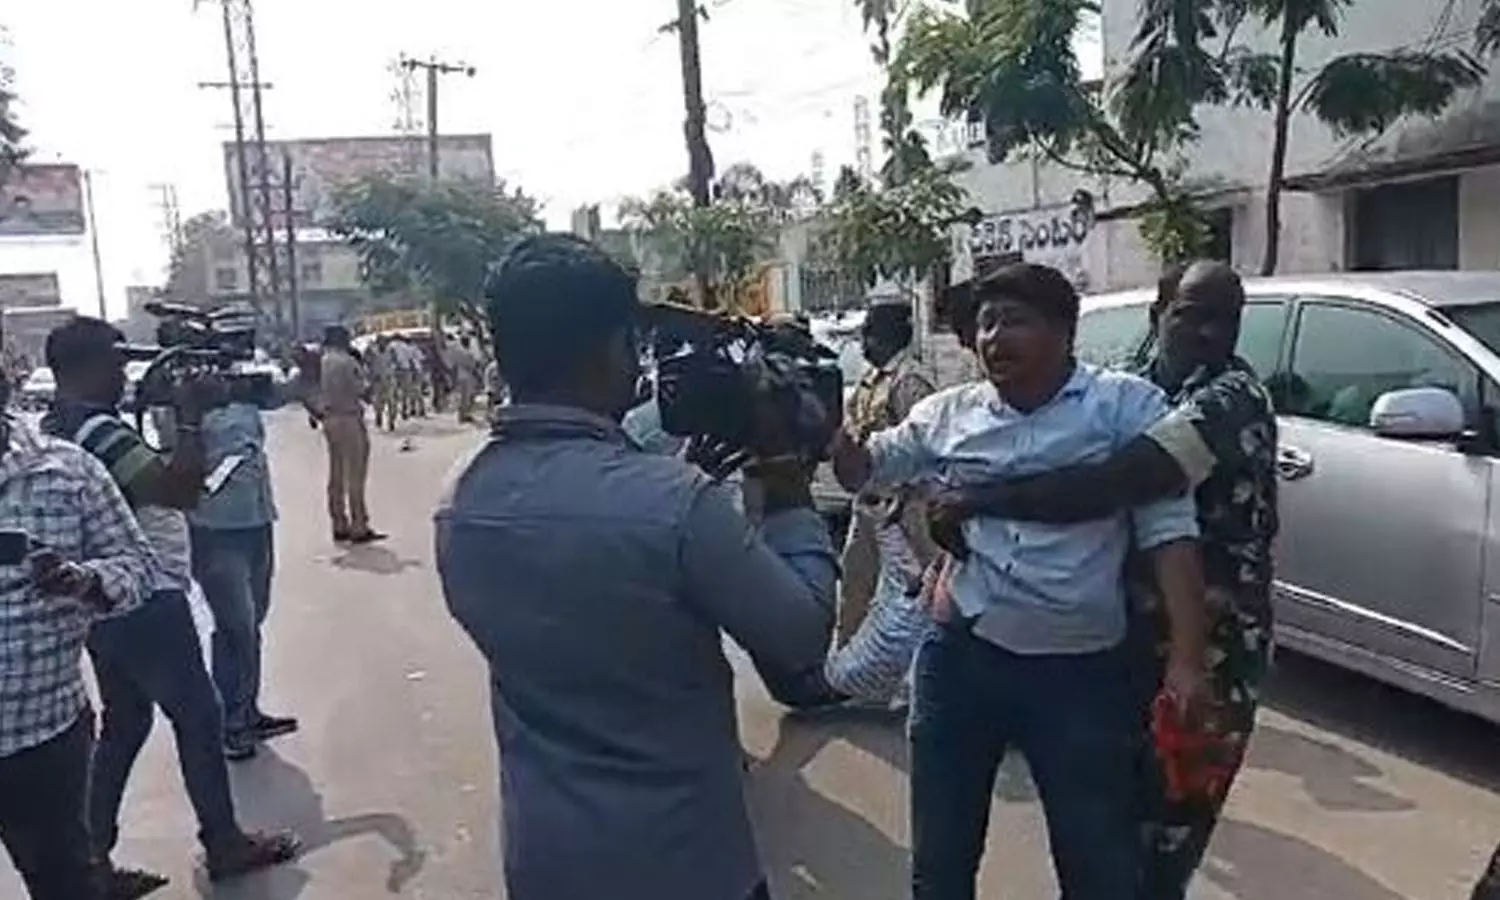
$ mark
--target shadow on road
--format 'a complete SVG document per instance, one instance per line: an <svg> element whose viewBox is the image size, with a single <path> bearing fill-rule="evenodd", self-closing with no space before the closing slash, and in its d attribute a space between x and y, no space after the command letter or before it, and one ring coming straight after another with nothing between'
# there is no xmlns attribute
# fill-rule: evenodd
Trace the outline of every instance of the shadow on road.
<svg viewBox="0 0 1500 900"><path fill-rule="evenodd" d="M1209 855L1198 875L1238 899L1257 900L1287 896L1288 885L1295 883L1295 897L1299 900L1406 900L1402 896L1336 856L1293 836L1231 818L1224 818L1217 828Z"/></svg>
<svg viewBox="0 0 1500 900"><path fill-rule="evenodd" d="M397 575L408 569L422 567L422 562L416 559L400 557L387 548L376 546L358 546L341 553L332 559L333 565L340 568L380 575Z"/></svg>
<svg viewBox="0 0 1500 900"><path fill-rule="evenodd" d="M382 839L396 855L387 874L385 885L387 892L397 895L421 870L427 860L408 821L401 816L382 812L327 820L322 798L313 785L311 778L301 769L274 753L265 750L253 761L235 769L236 794L245 822L295 830L303 842L302 860L328 845L372 834ZM312 879L301 860L289 865L221 885L210 885L200 872L197 886L200 896L220 900L296 900Z"/></svg>
<svg viewBox="0 0 1500 900"><path fill-rule="evenodd" d="M837 728L826 718L782 717L775 748L750 774L749 793L756 821L777 823L777 828L761 830L757 836L775 896L787 900L812 900L816 898L859 898L863 900L901 900L908 895L908 852L856 812L810 786L802 771L831 740L847 740L904 771L906 767L906 749L901 729L887 716L876 717L839 715Z"/></svg>
<svg viewBox="0 0 1500 900"><path fill-rule="evenodd" d="M1500 758L1494 751L1498 730L1489 723L1358 674L1298 654L1279 653L1264 705L1289 717L1436 770L1474 786L1493 791L1500 790ZM1303 775L1310 794L1331 809L1409 809L1401 798L1375 799L1376 790L1357 781L1379 776L1378 768L1341 748L1262 725L1252 750L1250 765ZM1391 804L1372 807L1360 803Z"/></svg>

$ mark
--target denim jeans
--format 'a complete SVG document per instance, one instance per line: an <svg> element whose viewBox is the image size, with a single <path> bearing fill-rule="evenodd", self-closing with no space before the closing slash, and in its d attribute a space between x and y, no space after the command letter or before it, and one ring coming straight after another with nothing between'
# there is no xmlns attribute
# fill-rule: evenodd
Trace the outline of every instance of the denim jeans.
<svg viewBox="0 0 1500 900"><path fill-rule="evenodd" d="M273 526L240 529L192 529L193 571L214 617L212 660L213 677L223 703L226 731L231 734L245 734L260 715L258 703L261 680L261 628L269 611L274 563Z"/></svg>
<svg viewBox="0 0 1500 900"><path fill-rule="evenodd" d="M106 857L116 844L120 806L130 771L152 729L155 706L160 706L173 729L182 775L200 827L199 839L211 853L239 836L226 761L223 754L223 722L218 697L204 664L187 596L179 590L156 592L138 611L94 625L88 643L102 702L101 725L94 752L88 814L96 854Z"/></svg>
<svg viewBox="0 0 1500 900"><path fill-rule="evenodd" d="M100 896L93 872L85 812L93 716L85 712L73 726L47 742L0 759L0 841L9 853L32 900L87 900Z"/></svg>
<svg viewBox="0 0 1500 900"><path fill-rule="evenodd" d="M913 846L913 897L917 900L974 900L975 879L985 844L993 786L1005 752L1014 747L1026 756L1045 812L1053 857L1063 900L1117 900L1131 896L1141 854L1134 808L1137 755L1142 730L1127 647L1080 655L1022 655L1005 651L957 625L933 629L918 654L911 722L911 803Z"/></svg>

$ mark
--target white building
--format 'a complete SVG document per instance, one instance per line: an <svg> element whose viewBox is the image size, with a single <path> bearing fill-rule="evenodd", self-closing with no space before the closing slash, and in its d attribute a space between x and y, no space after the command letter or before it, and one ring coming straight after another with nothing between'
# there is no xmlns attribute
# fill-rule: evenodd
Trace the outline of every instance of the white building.
<svg viewBox="0 0 1500 900"><path fill-rule="evenodd" d="M1379 268L1500 268L1500 77L1493 77L1480 89L1460 98L1440 120L1405 119L1383 134L1364 140L1341 140L1308 115L1294 117L1287 160L1288 190L1283 194L1279 273L1300 273ZM980 155L961 179L993 231L1001 221L1014 233L1058 220L1066 227L1072 220L1071 200L1080 187L1092 193L1099 218L1082 241L1023 251L1027 257L1073 269L1082 288L1096 291L1150 284L1160 270L1129 214L1148 194L1136 184L1081 178L1070 172L1024 162L989 166ZM1218 251L1244 272L1258 271L1265 247L1265 196L1272 136L1271 114L1257 110L1217 107L1199 110L1202 139L1188 151L1187 183L1198 187L1204 203L1213 208ZM1479 0L1459 0L1453 5L1402 0L1360 0L1347 10L1336 41L1311 30L1299 43L1298 70L1314 71L1334 55L1357 51L1386 52L1403 48L1457 49L1470 47ZM1102 33L1106 72L1114 75L1128 57L1140 0L1105 0ZM1238 39L1270 53L1275 50L1273 38L1262 30L1242 28ZM966 274L970 241L959 235L955 274Z"/></svg>

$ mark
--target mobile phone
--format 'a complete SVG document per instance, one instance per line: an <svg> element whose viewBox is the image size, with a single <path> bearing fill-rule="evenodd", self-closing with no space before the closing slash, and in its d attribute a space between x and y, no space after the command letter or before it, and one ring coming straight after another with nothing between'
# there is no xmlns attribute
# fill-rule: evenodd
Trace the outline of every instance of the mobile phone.
<svg viewBox="0 0 1500 900"><path fill-rule="evenodd" d="M18 529L0 529L0 565L7 566L17 566L25 563L29 555L37 547L26 531Z"/></svg>
<svg viewBox="0 0 1500 900"><path fill-rule="evenodd" d="M245 458L243 455L228 455L204 478L204 487L207 493L212 494L217 493L224 485Z"/></svg>

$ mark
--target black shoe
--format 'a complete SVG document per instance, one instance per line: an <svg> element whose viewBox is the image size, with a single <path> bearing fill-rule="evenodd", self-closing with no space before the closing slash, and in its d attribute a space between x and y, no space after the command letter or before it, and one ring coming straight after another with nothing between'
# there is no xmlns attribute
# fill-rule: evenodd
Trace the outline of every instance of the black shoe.
<svg viewBox="0 0 1500 900"><path fill-rule="evenodd" d="M347 543L352 541L352 533L348 531L335 529L332 534L334 543Z"/></svg>
<svg viewBox="0 0 1500 900"><path fill-rule="evenodd" d="M167 878L157 874L144 871L111 867L104 875L104 897L108 900L138 900L166 886L170 882Z"/></svg>
<svg viewBox="0 0 1500 900"><path fill-rule="evenodd" d="M250 725L250 730L256 740L265 741L294 733L299 730L299 723L296 718L286 717L276 717L262 714Z"/></svg>
<svg viewBox="0 0 1500 900"><path fill-rule="evenodd" d="M224 754L226 759L232 762L241 762L251 760L258 754L257 738L252 734L232 734L226 736L224 744Z"/></svg>
<svg viewBox="0 0 1500 900"><path fill-rule="evenodd" d="M385 540L388 535L371 530L367 530L361 533L353 535L348 538L349 542L355 544L369 544Z"/></svg>

